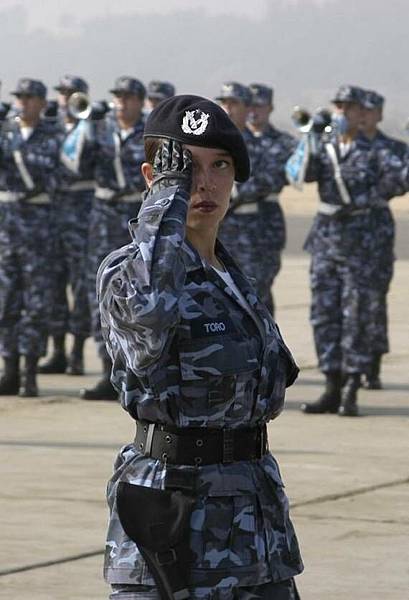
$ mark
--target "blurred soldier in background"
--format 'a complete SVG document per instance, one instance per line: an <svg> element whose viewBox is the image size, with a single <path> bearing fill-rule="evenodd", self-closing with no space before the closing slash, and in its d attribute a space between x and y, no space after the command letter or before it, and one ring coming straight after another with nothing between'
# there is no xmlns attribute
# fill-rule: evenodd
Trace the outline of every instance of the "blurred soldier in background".
<svg viewBox="0 0 409 600"><path fill-rule="evenodd" d="M251 177L244 183L234 187L230 210L221 227L220 237L244 271L246 275L254 280L259 296L274 315L274 306L271 288L274 279L280 268L280 254L285 242L285 228L283 214L278 202L278 194L287 182L284 169L286 161L295 145L290 137L274 129L267 121L272 109L272 89L255 83L252 90L236 82L230 82L223 85L218 100L227 113L242 133L248 149L251 165Z"/></svg>
<svg viewBox="0 0 409 600"><path fill-rule="evenodd" d="M149 113L162 101L175 95L175 89L174 85L168 82L156 80L154 80L149 83L147 88L146 107L146 112Z"/></svg>
<svg viewBox="0 0 409 600"><path fill-rule="evenodd" d="M312 296L311 319L319 365L326 378L326 390L316 402L302 405L302 411L311 414L330 412L346 416L358 416L357 397L361 375L369 373L373 362L373 347L377 335L370 314L378 312L384 297L379 281L390 267L390 256L385 257L378 241L382 233L379 215L384 209L387 198L394 195L402 164L388 151L379 149L360 134L365 96L362 89L352 86L341 86L334 98L333 132L324 135L316 146L316 153L309 156L305 180L318 182L320 201L317 215L304 247L312 256L310 275ZM291 165L291 157L288 164L288 173Z"/></svg>
<svg viewBox="0 0 409 600"><path fill-rule="evenodd" d="M37 370L41 373L65 373L76 375L83 375L83 348L85 339L90 335L90 315L87 292L85 264L89 219L94 189L93 173L94 167L94 156L92 150L90 136L87 132L88 124L81 120L74 114L69 101L73 93L88 94L88 84L79 76L65 75L54 89L58 91L59 120L61 128L62 144L59 184L55 199L54 213L55 229L54 278L54 288L53 309L49 326L49 332L53 338L53 353L49 360ZM74 336L74 344L67 361L65 350L65 337L68 332ZM68 310L67 285L72 289L72 310Z"/></svg>
<svg viewBox="0 0 409 600"><path fill-rule="evenodd" d="M4 359L5 371L0 380L0 395L18 393L22 396L37 396L36 370L39 357L45 354L51 303L51 266L53 262L51 193L56 189L59 157L59 138L57 128L40 117L45 107L47 89L41 81L25 78L19 80L16 90L12 94L16 96L16 117L3 123L0 136L0 353ZM25 376L20 388L20 356L25 357Z"/></svg>
<svg viewBox="0 0 409 600"><path fill-rule="evenodd" d="M366 387L370 389L381 389L382 385L380 377L380 373L382 354L389 352L389 345L387 323L387 295L393 274L395 234L395 225L393 216L390 207L387 205L375 212L380 222L378 226L381 233L378 238L378 253L383 254L385 268L378 279L383 301L378 304L378 311L371 311L368 316L373 319L374 338L372 347L373 353L373 358L371 366L366 376ZM379 124L383 118L384 97L376 92L367 90L364 97L364 106L362 120L362 132L369 141L381 149L383 147L395 154L403 161L409 147L403 142L387 136L379 129ZM405 192L402 188L401 193Z"/></svg>
<svg viewBox="0 0 409 600"><path fill-rule="evenodd" d="M273 88L260 84L253 84L249 86L252 94L252 98L248 122L248 127L255 137L260 139L261 146L267 150L269 155L272 181L271 192L268 197L269 202L265 207L265 217L268 223L271 244L268 259L270 263L270 269L268 273L266 284L269 288L271 297L271 305L266 301L274 315L274 306L271 288L273 282L281 267L281 253L286 243L286 230L283 212L277 197L287 183L285 171L285 164L297 145L297 140L289 134L275 128L269 121L274 108L273 101ZM268 268L268 262L265 267Z"/></svg>
<svg viewBox="0 0 409 600"><path fill-rule="evenodd" d="M102 339L100 319L96 290L96 275L98 268L104 257L114 250L128 243L130 239L127 221L138 216L145 184L141 171L141 166L144 161L144 147L143 142L144 120L142 114L146 92L144 85L137 79L123 75L117 79L114 88L110 90L114 97L114 110L97 123L95 138L95 177L96 185L94 202L90 219L87 267L89 302L91 307L92 331L103 366L103 376L94 388L81 390L81 398L88 400L117 400L117 394L110 383L111 362Z"/></svg>

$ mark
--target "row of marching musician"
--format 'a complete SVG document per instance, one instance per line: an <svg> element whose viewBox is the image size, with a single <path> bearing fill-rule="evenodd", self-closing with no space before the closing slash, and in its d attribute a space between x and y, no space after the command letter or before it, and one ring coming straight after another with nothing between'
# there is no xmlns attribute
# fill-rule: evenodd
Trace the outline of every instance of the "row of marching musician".
<svg viewBox="0 0 409 600"><path fill-rule="evenodd" d="M95 287L95 276L100 262L111 250L128 242L128 221L138 214L145 185L140 169L144 159L143 137L145 101L151 106L174 94L174 86L166 82L152 81L147 90L142 82L132 77L119 77L110 91L113 96L112 105L91 104L88 97L88 84L81 77L66 75L55 88L58 93L58 106L47 104L47 88L41 81L27 78L20 79L14 92L15 100L12 107L2 106L3 119L0 131L0 352L4 362L4 373L0 381L0 394L38 395L36 372L83 374L83 342L93 333L103 364L104 376L96 389L82 391L85 399L117 398L109 382L110 361L102 341ZM53 339L53 352L50 360L38 367L39 358L45 355L48 335ZM67 332L73 334L74 344L67 358L65 348ZM71 288L72 304L67 300L67 287ZM23 356L25 369L20 378L20 363Z"/></svg>
<svg viewBox="0 0 409 600"><path fill-rule="evenodd" d="M87 83L78 76L64 76L59 83L57 104L46 103L46 88L39 80L21 79L14 93L17 102L11 107L4 106L0 140L0 276L0 350L6 369L0 383L0 394L37 395L36 372L83 374L83 343L92 333L103 365L103 376L93 389L80 391L83 399L117 399L117 395L110 382L111 363L102 339L94 279L100 262L110 251L129 242L128 222L138 214L145 185L140 169L144 159L143 136L145 114L160 101L176 93L171 83L154 81L147 88L135 77L119 77L111 90L113 102L90 102ZM271 288L279 269L286 236L284 216L277 197L288 182L300 189L304 181L317 181L320 197L318 212L305 246L312 255L311 278L312 297L311 318L319 363L327 381L325 391L315 404L302 406L306 413L331 412L347 415L357 415L357 391L363 379L372 389L381 386L379 375L381 356L388 351L386 297L393 270L394 226L388 200L407 191L407 145L385 136L377 127L382 118L383 98L379 94L353 86L342 86L333 99L333 112L319 110L312 116L298 108L293 116L302 135L301 142L270 124L274 90L260 83L246 86L236 82L226 82L216 99L241 131L249 151L252 173L248 181L234 186L229 213L219 234L246 274L252 277L262 301L275 313ZM49 360L38 368L38 359L46 353L47 335L53 338L53 351ZM67 332L73 335L74 344L67 357L65 346ZM24 379L20 383L20 358L25 357ZM72 303L67 301L67 285L72 289ZM193 115L191 128L200 127Z"/></svg>
<svg viewBox="0 0 409 600"><path fill-rule="evenodd" d="M319 366L325 377L325 390L316 402L303 404L302 409L306 414L337 413L343 416L358 416L357 397L362 381L371 389L381 389L380 369L382 356L389 351L387 323L387 295L393 275L395 232L395 223L390 207L390 199L408 192L408 147L404 142L388 137L378 128L383 116L384 98L376 92L355 86L341 86L333 99L333 114L320 110L310 117L297 110L295 116L304 134L295 152L286 164L287 178L296 188L301 189L304 182L317 182L319 195L318 211L304 246L311 255L310 279L311 285L311 305L310 316Z"/></svg>

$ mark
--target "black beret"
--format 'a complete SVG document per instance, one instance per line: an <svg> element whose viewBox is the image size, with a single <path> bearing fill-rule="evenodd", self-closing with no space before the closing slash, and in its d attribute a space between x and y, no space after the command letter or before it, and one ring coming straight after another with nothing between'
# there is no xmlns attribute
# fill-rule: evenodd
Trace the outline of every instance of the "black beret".
<svg viewBox="0 0 409 600"><path fill-rule="evenodd" d="M220 148L227 151L233 157L235 168L235 178L239 183L247 180L250 174L250 164L247 149L242 135L223 109L213 102L200 96L190 95L177 95L163 101L150 113L145 126L144 137L158 137L175 139L183 144L213 148Z"/></svg>

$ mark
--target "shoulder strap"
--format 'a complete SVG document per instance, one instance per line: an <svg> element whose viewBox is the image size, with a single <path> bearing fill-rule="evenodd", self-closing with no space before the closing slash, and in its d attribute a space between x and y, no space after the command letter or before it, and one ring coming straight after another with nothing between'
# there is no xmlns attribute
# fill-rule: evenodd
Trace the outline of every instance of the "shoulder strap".
<svg viewBox="0 0 409 600"><path fill-rule="evenodd" d="M338 159L334 145L328 141L325 145L327 154L332 164L334 171L334 175L338 190L341 197L342 203L347 205L351 204L351 198L348 191L344 181L342 177L341 171Z"/></svg>
<svg viewBox="0 0 409 600"><path fill-rule="evenodd" d="M121 160L121 143L120 136L118 132L113 132L115 154L114 163L114 168L118 185L122 189L126 187L126 181Z"/></svg>
<svg viewBox="0 0 409 600"><path fill-rule="evenodd" d="M13 150L13 155L14 161L25 186L30 191L34 189L35 185L33 180L25 164L21 151L16 149L17 150Z"/></svg>

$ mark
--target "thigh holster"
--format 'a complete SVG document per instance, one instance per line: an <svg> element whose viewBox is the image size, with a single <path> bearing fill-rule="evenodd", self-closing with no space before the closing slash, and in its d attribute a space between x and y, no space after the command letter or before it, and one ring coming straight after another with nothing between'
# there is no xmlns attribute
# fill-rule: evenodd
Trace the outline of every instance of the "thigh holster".
<svg viewBox="0 0 409 600"><path fill-rule="evenodd" d="M117 489L117 507L120 520L125 533L136 543L156 582L162 600L188 600L190 596L187 586L187 571L190 560L190 548L189 544L190 526L190 519L195 501L195 497L179 490L166 489L162 490L120 482Z"/></svg>

